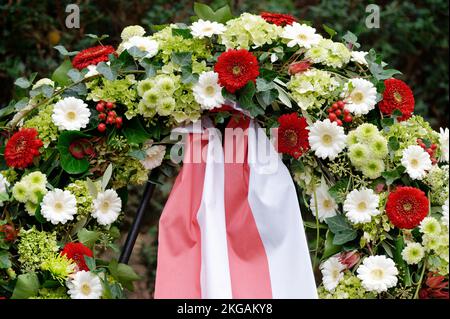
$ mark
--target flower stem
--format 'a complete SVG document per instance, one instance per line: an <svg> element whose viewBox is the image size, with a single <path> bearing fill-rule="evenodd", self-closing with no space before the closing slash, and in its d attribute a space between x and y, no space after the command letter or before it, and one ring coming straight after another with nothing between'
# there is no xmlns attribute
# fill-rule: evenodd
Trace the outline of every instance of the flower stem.
<svg viewBox="0 0 450 319"><path fill-rule="evenodd" d="M315 269L317 265L318 252L319 248L320 232L319 226L318 207L317 197L316 192L316 188L314 188L314 194L313 192L314 198L315 213L316 223L316 242L315 255L314 260L313 269Z"/></svg>
<svg viewBox="0 0 450 319"><path fill-rule="evenodd" d="M413 297L413 299L419 299L419 293L422 283L423 279L427 264L427 256L425 256L424 261L423 267L422 270L419 281L418 282L417 287L415 293Z"/></svg>

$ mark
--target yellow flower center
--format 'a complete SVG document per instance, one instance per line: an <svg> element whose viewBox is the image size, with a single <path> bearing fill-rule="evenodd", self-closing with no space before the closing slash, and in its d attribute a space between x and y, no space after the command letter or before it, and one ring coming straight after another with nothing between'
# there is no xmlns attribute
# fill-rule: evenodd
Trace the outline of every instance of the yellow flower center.
<svg viewBox="0 0 450 319"><path fill-rule="evenodd" d="M412 209L412 204L410 203L404 203L403 205L403 209L408 212Z"/></svg>
<svg viewBox="0 0 450 319"><path fill-rule="evenodd" d="M68 120L75 120L76 118L76 113L74 111L71 111L67 112L66 116Z"/></svg>
<svg viewBox="0 0 450 319"><path fill-rule="evenodd" d="M364 94L360 91L357 91L353 92L351 96L352 102L354 102L356 104L362 103L364 100Z"/></svg>
<svg viewBox="0 0 450 319"><path fill-rule="evenodd" d="M333 139L331 135L327 134L324 134L322 137L322 141L324 145L328 145L327 146L331 144Z"/></svg>
<svg viewBox="0 0 450 319"><path fill-rule="evenodd" d="M358 203L357 207L359 211L365 211L367 208L367 204L365 202L362 202Z"/></svg>
<svg viewBox="0 0 450 319"><path fill-rule="evenodd" d="M410 163L413 168L417 168L419 164L419 161L416 159L412 159L410 162Z"/></svg>
<svg viewBox="0 0 450 319"><path fill-rule="evenodd" d="M284 134L285 139L289 146L294 147L296 146L298 141L298 137L295 131L291 130L286 130Z"/></svg>
<svg viewBox="0 0 450 319"><path fill-rule="evenodd" d="M304 40L303 41L307 40L307 36L304 34L298 34L297 38L300 40Z"/></svg>
<svg viewBox="0 0 450 319"><path fill-rule="evenodd" d="M101 209L103 213L106 213L109 209L110 206L108 202L106 201L104 201L101 205Z"/></svg>
<svg viewBox="0 0 450 319"><path fill-rule="evenodd" d="M393 94L395 100L399 103L402 101L402 97L400 93L396 92Z"/></svg>
<svg viewBox="0 0 450 319"><path fill-rule="evenodd" d="M81 285L81 290L82 294L87 295L89 295L90 294L92 290L89 284L85 283L83 283L82 287Z"/></svg>
<svg viewBox="0 0 450 319"><path fill-rule="evenodd" d="M381 269L373 269L371 272L372 275L374 279L381 280L383 278L384 274L383 270Z"/></svg>
<svg viewBox="0 0 450 319"><path fill-rule="evenodd" d="M61 202L56 202L54 205L55 212L60 213L63 209L64 206L63 205Z"/></svg>
<svg viewBox="0 0 450 319"><path fill-rule="evenodd" d="M332 208L332 201L328 199L327 199L323 201L323 204L324 208L328 209Z"/></svg>
<svg viewBox="0 0 450 319"><path fill-rule="evenodd" d="M241 74L241 68L238 66L234 66L232 70L232 71L234 75L238 75Z"/></svg>
<svg viewBox="0 0 450 319"><path fill-rule="evenodd" d="M215 90L213 86L207 86L205 89L205 91L206 95L211 96L213 96L215 94Z"/></svg>

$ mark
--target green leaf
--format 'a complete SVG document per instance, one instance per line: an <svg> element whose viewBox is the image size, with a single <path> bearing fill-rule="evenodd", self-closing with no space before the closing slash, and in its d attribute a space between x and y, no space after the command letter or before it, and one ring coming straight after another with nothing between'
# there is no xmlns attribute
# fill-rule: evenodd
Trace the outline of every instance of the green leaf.
<svg viewBox="0 0 450 319"><path fill-rule="evenodd" d="M349 31L347 31L347 33L342 37L344 41L348 43L353 45L354 47L359 48L360 46L360 44L356 41L358 40L356 35Z"/></svg>
<svg viewBox="0 0 450 319"><path fill-rule="evenodd" d="M324 260L338 253L342 250L342 246L333 244L334 238L335 237L331 231L327 231L326 236L324 251L322 256L322 260Z"/></svg>
<svg viewBox="0 0 450 319"><path fill-rule="evenodd" d="M282 103L288 107L288 108L292 108L292 105L291 100L288 94L281 86L277 85L276 84L276 88L278 92L278 98L281 102Z"/></svg>
<svg viewBox="0 0 450 319"><path fill-rule="evenodd" d="M225 23L229 20L233 19L233 15L231 11L231 9L229 5L225 5L217 10L214 15L214 21L221 23Z"/></svg>
<svg viewBox="0 0 450 319"><path fill-rule="evenodd" d="M341 245L353 240L357 237L357 231L354 229L343 215L337 215L332 217L324 219L329 227L330 231L335 235L333 241L333 245Z"/></svg>
<svg viewBox="0 0 450 319"><path fill-rule="evenodd" d="M145 70L146 72L146 78L154 77L156 74L157 68L158 67L153 64L152 63L150 59L146 58L145 58L138 62Z"/></svg>
<svg viewBox="0 0 450 319"><path fill-rule="evenodd" d="M109 65L104 62L99 62L101 63L97 64L96 70L101 74L108 80L110 81L114 81L117 77L117 72L110 67Z"/></svg>
<svg viewBox="0 0 450 319"><path fill-rule="evenodd" d="M400 179L405 170L405 168L404 167L400 165L393 170L387 171L381 173L382 177L384 177L387 185L391 185L398 179Z"/></svg>
<svg viewBox="0 0 450 319"><path fill-rule="evenodd" d="M397 137L393 136L392 135L389 139L388 143L388 147L390 151L395 151L399 150L400 146L400 144Z"/></svg>
<svg viewBox="0 0 450 319"><path fill-rule="evenodd" d="M184 39L188 39L193 38L193 37L189 29L185 29L173 28L172 31L172 35L175 36L180 36L184 38Z"/></svg>
<svg viewBox="0 0 450 319"><path fill-rule="evenodd" d="M255 83L251 81L249 81L243 88L239 90L238 94L239 94L238 102L240 107L249 111L252 116L255 117L259 115L264 114L264 111L253 102L253 98L256 92Z"/></svg>
<svg viewBox="0 0 450 319"><path fill-rule="evenodd" d="M11 261L10 260L10 254L9 252L4 250L0 250L0 269L7 269L11 267L12 265Z"/></svg>
<svg viewBox="0 0 450 319"><path fill-rule="evenodd" d="M70 60L66 59L53 73L51 79L55 82L59 84L61 86L65 86L69 85L71 81L68 75L67 74L70 69L72 69L72 64Z"/></svg>
<svg viewBox="0 0 450 319"><path fill-rule="evenodd" d="M78 82L82 80L83 79L83 75L76 69L70 69L67 74L73 82Z"/></svg>
<svg viewBox="0 0 450 319"><path fill-rule="evenodd" d="M260 92L257 93L256 96L258 102L264 109L269 105L273 103L278 97L278 92L275 88L274 90L272 90Z"/></svg>
<svg viewBox="0 0 450 319"><path fill-rule="evenodd" d="M387 128L393 125L394 125L395 121L393 118L383 118L381 121L381 123L382 127L386 129Z"/></svg>
<svg viewBox="0 0 450 319"><path fill-rule="evenodd" d="M197 74L192 73L192 69L190 65L188 66L183 66L181 69L182 73L181 78L181 80L183 84L196 83L198 82L199 75Z"/></svg>
<svg viewBox="0 0 450 319"><path fill-rule="evenodd" d="M96 196L97 198L98 192L97 188L94 182L89 178L87 178L86 181L87 187L90 194L95 200Z"/></svg>
<svg viewBox="0 0 450 319"><path fill-rule="evenodd" d="M112 276L127 289L131 291L133 291L133 286L132 282L141 279L139 275L137 275L131 267L125 264L121 263L117 263L117 261L111 261L111 262L108 267Z"/></svg>
<svg viewBox="0 0 450 319"><path fill-rule="evenodd" d="M14 83L15 85L21 87L19 88L25 89L29 88L31 85L30 81L26 78L25 77L21 77L17 79L16 80Z"/></svg>
<svg viewBox="0 0 450 319"><path fill-rule="evenodd" d="M146 156L146 152L144 150L138 149L136 149L129 152L128 155L135 158L139 160L144 160Z"/></svg>
<svg viewBox="0 0 450 319"><path fill-rule="evenodd" d="M335 34L336 36L337 32L335 30L324 24L322 26L326 32L330 35L330 39L332 39Z"/></svg>
<svg viewBox="0 0 450 319"><path fill-rule="evenodd" d="M215 12L212 8L205 4L196 2L194 4L194 11L198 18L200 19L218 22L221 23L225 23L233 18L233 14L232 14L230 6L226 5L220 8L216 11Z"/></svg>
<svg viewBox="0 0 450 319"><path fill-rule="evenodd" d="M102 191L105 191L108 184L111 178L113 170L113 166L111 162L106 169L103 175L101 183L102 189Z"/></svg>
<svg viewBox="0 0 450 319"><path fill-rule="evenodd" d="M82 229L78 231L77 236L79 241L83 244L91 248L95 245L96 241L100 238L100 232L96 231L90 231L85 228L82 228Z"/></svg>
<svg viewBox="0 0 450 319"><path fill-rule="evenodd" d="M42 85L37 88L30 91L30 97L35 97L41 95L47 98L49 98L53 95L54 91L54 87L50 85Z"/></svg>
<svg viewBox="0 0 450 319"><path fill-rule="evenodd" d="M180 66L190 66L192 63L192 53L190 52L173 52L171 58L173 63L174 63Z"/></svg>
<svg viewBox="0 0 450 319"><path fill-rule="evenodd" d="M123 128L123 133L127 139L127 141L131 144L136 144L134 145L140 144L146 141L150 138L150 135L145 129L142 125L138 118L135 117L130 121L128 123L124 129Z"/></svg>
<svg viewBox="0 0 450 319"><path fill-rule="evenodd" d="M262 92L271 90L275 88L276 87L274 83L272 81L268 81L263 78L260 78L260 77L256 79L256 91L258 92Z"/></svg>
<svg viewBox="0 0 450 319"><path fill-rule="evenodd" d="M382 241L381 244L384 250L388 256L392 258L394 257L393 254L391 247L384 241Z"/></svg>
<svg viewBox="0 0 450 319"><path fill-rule="evenodd" d="M109 38L109 35L105 34L100 36L100 37L94 34L85 34L85 36L93 39L97 41L101 41L107 38Z"/></svg>
<svg viewBox="0 0 450 319"><path fill-rule="evenodd" d="M44 195L39 195L38 199L38 203L34 216L38 222L42 224L47 222L47 221L43 216L41 212L41 205L40 205L43 199Z"/></svg>
<svg viewBox="0 0 450 319"><path fill-rule="evenodd" d="M403 238L403 236L398 236L395 241L395 243L394 260L399 269L399 275L405 285L406 286L410 286L412 282L411 277L408 266L404 260L401 254L405 246Z"/></svg>
<svg viewBox="0 0 450 319"><path fill-rule="evenodd" d="M66 56L74 56L80 52L77 51L69 52L64 46L60 45L56 46L53 48L56 49L61 55Z"/></svg>
<svg viewBox="0 0 450 319"><path fill-rule="evenodd" d="M86 264L90 271L94 271L96 268L96 263L95 258L87 256L86 254L84 257Z"/></svg>
<svg viewBox="0 0 450 319"><path fill-rule="evenodd" d="M342 179L341 179L337 182L329 189L329 193L335 200L338 204L343 203L345 199L347 194L347 190L349 182L349 178L344 178Z"/></svg>
<svg viewBox="0 0 450 319"><path fill-rule="evenodd" d="M27 273L18 275L17 280L11 299L27 299L35 296L38 294L39 286L39 281L37 275L34 273Z"/></svg>
<svg viewBox="0 0 450 319"><path fill-rule="evenodd" d="M91 136L78 131L63 131L60 136L57 146L57 148L60 154L60 160L61 166L67 173L72 174L79 174L83 173L88 170L89 166L89 161L85 158L81 159L77 159L71 155L69 151L69 147L72 142L73 141L79 138L86 138Z"/></svg>

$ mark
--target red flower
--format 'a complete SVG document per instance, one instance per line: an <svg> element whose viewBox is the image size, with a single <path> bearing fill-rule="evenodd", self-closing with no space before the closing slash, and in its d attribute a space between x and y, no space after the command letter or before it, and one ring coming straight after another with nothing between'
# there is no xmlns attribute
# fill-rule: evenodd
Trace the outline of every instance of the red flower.
<svg viewBox="0 0 450 319"><path fill-rule="evenodd" d="M89 269L86 264L85 260L85 256L92 257L93 257L93 252L87 247L81 243L67 243L64 247L61 253L61 255L65 255L70 259L74 261L75 261L79 268L79 270L83 270L88 271Z"/></svg>
<svg viewBox="0 0 450 319"><path fill-rule="evenodd" d="M293 74L301 73L306 71L310 68L311 64L310 62L305 60L306 61L303 61L295 62L289 65L288 71L290 75L295 75Z"/></svg>
<svg viewBox="0 0 450 319"><path fill-rule="evenodd" d="M19 232L18 230L17 230L12 226L8 224L4 224L6 225L0 225L0 233L3 233L4 235L4 240L9 242L13 242L16 239Z"/></svg>
<svg viewBox="0 0 450 319"><path fill-rule="evenodd" d="M426 280L425 285L426 287L420 288L419 295L420 299L428 299L432 298L437 299L448 299L449 297L448 285L448 281L445 280L445 276L435 275L433 273L429 273Z"/></svg>
<svg viewBox="0 0 450 319"><path fill-rule="evenodd" d="M412 229L419 225L422 220L427 216L429 209L429 202L424 192L417 188L402 186L404 187L399 187L394 191L389 194L386 205L386 213L391 222L398 228Z"/></svg>
<svg viewBox="0 0 450 319"><path fill-rule="evenodd" d="M278 121L280 125L278 129L278 152L283 153L289 154L295 158L298 159L304 152L308 151L310 147L308 139L308 130L306 129L308 125L304 117L299 117L296 112L291 114L286 114L279 117Z"/></svg>
<svg viewBox="0 0 450 319"><path fill-rule="evenodd" d="M36 129L32 128L23 128L15 133L9 140L6 145L4 155L6 162L6 164L10 167L20 168L23 169L29 166L33 161L34 157L39 156L39 148L43 146L43 144L41 140L37 138L38 133Z"/></svg>
<svg viewBox="0 0 450 319"><path fill-rule="evenodd" d="M72 141L70 145L69 146L69 151L74 158L78 159L82 159L86 156L93 157L95 156L95 152L91 142L87 139L85 138L84 138Z"/></svg>
<svg viewBox="0 0 450 319"><path fill-rule="evenodd" d="M230 49L220 55L214 68L215 72L217 72L219 76L219 83L230 92L233 93L237 90L243 87L250 81L255 81L259 74L259 66L256 57L248 51L244 49L236 50Z"/></svg>
<svg viewBox="0 0 450 319"><path fill-rule="evenodd" d="M76 69L81 70L85 68L90 65L95 65L101 62L105 62L109 60L108 54L115 54L115 49L111 46L104 46L101 45L86 49L78 53L74 58L72 64Z"/></svg>
<svg viewBox="0 0 450 319"><path fill-rule="evenodd" d="M339 261L343 264L349 269L356 265L359 261L360 259L360 255L357 250L353 250L355 251L342 252L339 256Z"/></svg>
<svg viewBox="0 0 450 319"><path fill-rule="evenodd" d="M382 112L387 115L391 115L394 111L394 110L398 110L402 112L402 116L398 118L399 121L403 121L409 119L414 111L414 107L415 103L413 94L411 90L407 84L402 81L397 79L392 78L384 81L385 86L385 90L383 94L383 100L379 102L379 107Z"/></svg>
<svg viewBox="0 0 450 319"><path fill-rule="evenodd" d="M274 13L268 12L262 12L260 15L263 19L270 23L280 26L291 25L295 22L297 21L297 19L291 15L287 14Z"/></svg>

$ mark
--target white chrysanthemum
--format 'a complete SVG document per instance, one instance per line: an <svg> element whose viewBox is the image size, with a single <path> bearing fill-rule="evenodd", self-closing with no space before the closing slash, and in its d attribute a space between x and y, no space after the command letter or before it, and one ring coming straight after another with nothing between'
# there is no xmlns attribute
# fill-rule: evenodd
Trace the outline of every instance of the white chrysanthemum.
<svg viewBox="0 0 450 319"><path fill-rule="evenodd" d="M443 206L442 207L442 220L441 218L442 223L448 227L449 227L449 199L447 198Z"/></svg>
<svg viewBox="0 0 450 319"><path fill-rule="evenodd" d="M355 62L362 65L366 65L368 64L365 58L365 56L369 53L365 51L351 51L351 61Z"/></svg>
<svg viewBox="0 0 450 319"><path fill-rule="evenodd" d="M309 49L312 46L318 44L321 38L321 35L317 34L315 28L308 26L304 24L300 24L295 22L291 25L284 26L284 30L281 37L290 41L287 44L288 47L293 47L296 45Z"/></svg>
<svg viewBox="0 0 450 319"><path fill-rule="evenodd" d="M334 290L337 286L344 276L343 270L347 267L340 262L338 257L335 256L330 258L321 264L320 268L323 277L322 281L325 289L330 292Z"/></svg>
<svg viewBox="0 0 450 319"><path fill-rule="evenodd" d="M137 47L140 50L147 53L145 56L146 58L150 58L154 56L158 53L159 46L158 42L148 37L137 36L133 36L123 43L123 47L128 50L129 49L133 47Z"/></svg>
<svg viewBox="0 0 450 319"><path fill-rule="evenodd" d="M332 160L346 147L346 136L343 127L338 126L336 122L332 122L328 119L322 121L318 121L309 127L309 141L311 148L315 153L315 155L323 159L330 158L328 159Z"/></svg>
<svg viewBox="0 0 450 319"><path fill-rule="evenodd" d="M10 184L9 183L0 172L0 195L8 194L7 193L7 188L8 188ZM3 204L3 202L0 196L0 208Z"/></svg>
<svg viewBox="0 0 450 319"><path fill-rule="evenodd" d="M113 189L109 189L99 194L93 202L94 207L94 211L92 215L97 221L101 225L109 225L116 221L120 213L122 204L120 199L118 195Z"/></svg>
<svg viewBox="0 0 450 319"><path fill-rule="evenodd" d="M87 104L80 99L73 97L68 97L61 100L54 105L53 110L52 119L54 124L58 126L59 130L79 130L86 127L89 122L89 118L91 114Z"/></svg>
<svg viewBox="0 0 450 319"><path fill-rule="evenodd" d="M325 184L321 184L320 187L316 188L316 192L315 193L317 198L315 199L314 193L310 200L310 208L314 216L316 216L316 202L317 200L318 219L322 222L327 218L335 216L338 207L334 198L329 194L328 188Z"/></svg>
<svg viewBox="0 0 450 319"><path fill-rule="evenodd" d="M356 115L365 115L370 111L375 108L376 102L377 91L373 84L369 81L364 79L359 78L355 78L350 80L345 84L343 92L340 97L346 97L346 104L345 108L352 113Z"/></svg>
<svg viewBox="0 0 450 319"><path fill-rule="evenodd" d="M68 280L67 285L68 289L68 293L72 299L100 299L103 293L103 289L100 278L92 272L82 270L77 272L71 276L72 278Z"/></svg>
<svg viewBox="0 0 450 319"><path fill-rule="evenodd" d="M421 147L417 145L412 145L407 148L403 150L401 162L404 167L405 167L407 172L411 179L415 179L422 180L426 175L428 170L432 169L432 163L429 154Z"/></svg>
<svg viewBox="0 0 450 319"><path fill-rule="evenodd" d="M371 221L372 215L373 217L381 213L378 209L379 200L379 196L375 194L373 190L369 189L363 189L359 190L354 190L350 192L347 196L343 206L345 213L346 217L354 224L363 223L367 223Z"/></svg>
<svg viewBox="0 0 450 319"><path fill-rule="evenodd" d="M212 109L216 107L220 107L224 103L224 99L222 95L222 88L218 82L218 74L212 70L207 72L203 72L199 77L199 81L194 85L193 89L193 93L196 101L201 105L202 109Z"/></svg>
<svg viewBox="0 0 450 319"><path fill-rule="evenodd" d="M74 216L77 212L76 203L76 198L70 191L58 189L53 190L48 192L43 198L41 205L41 213L44 218L50 222L55 225L60 223L63 224L70 220L73 220Z"/></svg>
<svg viewBox="0 0 450 319"><path fill-rule="evenodd" d="M411 265L412 264L418 264L423 258L425 253L424 249L420 243L410 242L406 246L401 253L403 260L407 263Z"/></svg>
<svg viewBox="0 0 450 319"><path fill-rule="evenodd" d="M440 128L439 141L441 153L440 161L443 162L449 162L449 130L448 128L442 129L444 128Z"/></svg>
<svg viewBox="0 0 450 319"><path fill-rule="evenodd" d="M201 39L205 37L210 37L214 35L219 35L226 31L225 25L219 23L206 20L207 21L200 19L199 20L193 23L192 24L190 28L191 29L191 33L194 38L199 38Z"/></svg>
<svg viewBox="0 0 450 319"><path fill-rule="evenodd" d="M125 27L121 33L121 38L123 41L127 41L131 38L135 36L141 37L145 35L145 29L142 27L138 25L131 25L133 26L129 26Z"/></svg>
<svg viewBox="0 0 450 319"><path fill-rule="evenodd" d="M150 143L147 143L147 147L145 149L145 154L146 152L145 159L140 161L142 162L141 163L146 169L151 170L161 165L165 155L166 149L166 147L162 145L156 145L152 146L150 141Z"/></svg>
<svg viewBox="0 0 450 319"><path fill-rule="evenodd" d="M48 78L42 78L35 83L32 88L34 90L44 85L48 85L54 87L55 85L54 81Z"/></svg>
<svg viewBox="0 0 450 319"><path fill-rule="evenodd" d="M393 260L384 256L381 255L377 256L370 256L364 259L363 263L358 267L357 272L358 273L357 277L362 281L362 285L366 290L370 291L374 291L380 293L386 291L390 288L396 286L397 282L398 269L397 269Z"/></svg>
<svg viewBox="0 0 450 319"><path fill-rule="evenodd" d="M437 236L439 235L441 231L441 227L438 221L433 217L428 216L423 219L420 224L419 228L422 233L431 236Z"/></svg>

